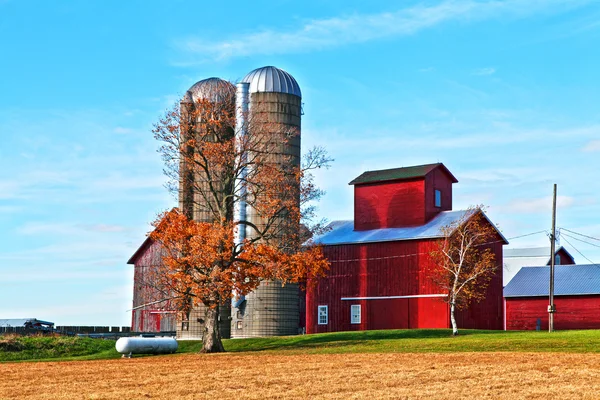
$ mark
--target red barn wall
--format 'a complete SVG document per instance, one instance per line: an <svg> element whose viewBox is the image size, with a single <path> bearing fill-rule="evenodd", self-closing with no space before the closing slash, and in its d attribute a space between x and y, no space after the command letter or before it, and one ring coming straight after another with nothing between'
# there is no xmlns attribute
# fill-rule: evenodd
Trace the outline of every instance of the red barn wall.
<svg viewBox="0 0 600 400"><path fill-rule="evenodd" d="M419 179L354 185L354 216L355 230L366 230L393 227L416 226L425 224L425 183L424 178Z"/></svg>
<svg viewBox="0 0 600 400"><path fill-rule="evenodd" d="M580 329L600 329L600 295L583 295L579 296L554 296L555 303L557 311L554 316L554 326L557 330ZM506 301L507 330L536 330L537 320L541 318L541 330L548 330L548 314L547 310L549 302L548 297L521 297L517 298L509 297Z"/></svg>
<svg viewBox="0 0 600 400"><path fill-rule="evenodd" d="M496 265L496 271L489 283L486 292L485 299L478 302L472 302L466 309L460 310L456 313L456 317L459 328L500 330L504 329L503 279L503 267L502 263L503 257L503 242L499 241L485 247L492 249L495 255Z"/></svg>
<svg viewBox="0 0 600 400"><path fill-rule="evenodd" d="M574 265L575 263L574 259L563 249L565 248L561 248L557 253L560 257L560 265ZM547 264L550 265L550 262Z"/></svg>
<svg viewBox="0 0 600 400"><path fill-rule="evenodd" d="M134 283L133 308L134 308L166 298L165 294L158 291L152 285L154 269L156 265L162 263L161 245L148 240L144 245L141 253L135 261L134 268ZM176 327L176 314L172 306L169 301L165 301L132 310L132 331L137 332L149 332L174 331Z"/></svg>
<svg viewBox="0 0 600 400"><path fill-rule="evenodd" d="M436 168L425 176L425 220L428 221L435 217L439 212L444 211L452 210L452 181L449 175L441 168ZM441 207L435 207L435 190L440 190L441 194Z"/></svg>
<svg viewBox="0 0 600 400"><path fill-rule="evenodd" d="M340 300L344 297L412 296L417 295L444 294L432 282L428 275L429 253L436 248L436 240L413 240L390 242L328 246L324 246L324 253L331 263L331 268L326 277L321 279L307 291L307 309L306 330L310 333L357 330L418 328L449 328L449 306L440 298L417 298L360 300ZM498 272L489 286L486 301L473 305L471 309L458 313L459 327L464 328L503 329L502 276L502 269L498 267ZM350 308L351 304L361 304L361 324L350 324ZM329 316L327 325L318 325L317 310L319 305L327 305ZM493 248L500 253L497 257L501 265L502 255L502 245Z"/></svg>

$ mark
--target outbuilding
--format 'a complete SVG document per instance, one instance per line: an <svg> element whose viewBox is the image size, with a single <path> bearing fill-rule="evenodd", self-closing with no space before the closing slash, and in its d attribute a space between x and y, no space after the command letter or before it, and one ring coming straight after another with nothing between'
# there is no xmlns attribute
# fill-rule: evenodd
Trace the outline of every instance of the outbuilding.
<svg viewBox="0 0 600 400"><path fill-rule="evenodd" d="M504 286L506 286L522 267L535 266L550 265L551 261L550 257L551 251L550 245L545 247L511 248L505 248L503 251L504 260L503 275ZM558 246L554 253L555 265L571 265L575 264L574 257L562 246Z"/></svg>
<svg viewBox="0 0 600 400"><path fill-rule="evenodd" d="M332 222L326 233L314 239L321 246L332 266L326 276L307 289L307 311L306 327L308 333L356 330L416 328L450 328L449 305L443 301L448 295L440 291L428 274L431 252L437 248L439 240L444 238L443 228L461 220L467 211L452 211L452 184L458 181L442 163L366 172L349 183L354 187L354 220ZM484 300L456 313L460 328L503 329L502 273L502 246L508 243L497 229L497 240L487 245L495 254L497 269L488 286Z"/></svg>
<svg viewBox="0 0 600 400"><path fill-rule="evenodd" d="M554 328L558 330L579 329L600 329L600 266L595 264L589 265L559 265L555 266L554 297L556 312L554 316ZM550 266L544 266L521 268L504 289L504 294L506 305L506 330L548 330L548 315Z"/></svg>

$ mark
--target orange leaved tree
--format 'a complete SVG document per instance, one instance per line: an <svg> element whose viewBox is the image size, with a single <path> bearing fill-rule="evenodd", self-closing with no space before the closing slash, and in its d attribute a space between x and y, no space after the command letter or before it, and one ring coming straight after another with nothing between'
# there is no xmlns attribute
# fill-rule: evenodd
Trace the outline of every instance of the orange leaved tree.
<svg viewBox="0 0 600 400"><path fill-rule="evenodd" d="M433 281L448 294L446 300L449 303L453 335L458 335L458 330L454 310L463 308L473 301L479 301L484 298L489 282L497 270L497 265L493 251L489 246L499 240L499 235L496 229L483 213L481 206L469 208L463 217L453 223L442 228L441 232L444 238L438 242L438 248L430 253L430 257L432 261L430 275Z"/></svg>
<svg viewBox="0 0 600 400"><path fill-rule="evenodd" d="M233 296L245 295L258 287L262 280L275 280L284 284L292 282L303 283L324 273L329 266L319 247L303 247L304 242L324 225L323 221L314 222L314 203L324 193L314 185L311 170L328 166L331 160L323 148L315 148L306 153L301 164L299 156L288 150L290 142L299 143L297 129L280 123L270 121L260 112L245 112L242 125L235 120L241 116L235 105L235 91L233 85L221 85L216 92L190 102L178 104L154 126L155 138L161 142L160 152L165 163L165 173L171 179L167 187L179 197L179 209L162 214L154 223L155 229L151 237L163 246L163 263L156 268L155 285L172 294L178 309L187 315L194 306L205 306L203 352L224 352L219 331L219 305L228 304ZM253 105L253 109L261 111L260 105Z"/></svg>

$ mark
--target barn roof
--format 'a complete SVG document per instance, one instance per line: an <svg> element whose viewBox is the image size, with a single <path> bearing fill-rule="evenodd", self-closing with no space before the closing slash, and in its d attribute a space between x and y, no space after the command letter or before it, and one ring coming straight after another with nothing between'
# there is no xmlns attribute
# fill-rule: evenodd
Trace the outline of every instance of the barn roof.
<svg viewBox="0 0 600 400"><path fill-rule="evenodd" d="M430 239L443 237L442 228L458 222L470 211L466 210L458 211L445 211L441 212L429 222L421 226L409 227L387 228L357 231L354 230L354 222L350 220L342 221L334 221L329 224L327 232L313 239L313 243L324 245L334 245L390 241L409 240ZM504 242L508 243L499 230L498 233Z"/></svg>
<svg viewBox="0 0 600 400"><path fill-rule="evenodd" d="M437 168L442 168L445 173L449 176L453 183L457 183L458 181L442 163L436 163L434 164L430 164L406 167L381 170L371 171L366 171L349 183L349 185L380 182L385 181L421 178Z"/></svg>
<svg viewBox="0 0 600 400"><path fill-rule="evenodd" d="M537 266L548 265L550 262L550 254L551 250L550 245L546 247L518 248L507 248L503 250L503 262L504 266L503 277L503 283L505 287L521 268L531 266ZM563 246L559 246L555 251L555 254L559 254L561 251L567 254L573 261L572 263L568 260L561 260L560 264L570 264L574 264L574 258Z"/></svg>
<svg viewBox="0 0 600 400"><path fill-rule="evenodd" d="M575 295L600 294L600 265L594 264L586 265L561 265L555 266L555 295ZM504 297L535 297L548 296L549 290L550 267L548 266L522 268L507 285L504 289Z"/></svg>

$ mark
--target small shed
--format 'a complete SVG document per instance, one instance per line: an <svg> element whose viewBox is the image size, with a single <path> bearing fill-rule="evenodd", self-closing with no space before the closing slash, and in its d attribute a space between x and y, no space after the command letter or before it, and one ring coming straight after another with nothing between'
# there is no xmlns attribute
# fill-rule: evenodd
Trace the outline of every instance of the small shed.
<svg viewBox="0 0 600 400"><path fill-rule="evenodd" d="M580 329L600 329L600 265L593 264L589 265L559 265L555 267L555 295L554 300L556 308L554 319L554 326L557 330ZM504 289L506 313L506 330L534 330L538 328L542 330L548 330L548 315L550 267L545 266L522 268L508 284Z"/></svg>
<svg viewBox="0 0 600 400"><path fill-rule="evenodd" d="M506 286L522 267L550 265L550 259L551 249L549 245L545 247L511 248L504 249L503 256L503 286ZM574 265L575 261L572 255L563 246L559 246L555 251L555 265Z"/></svg>

